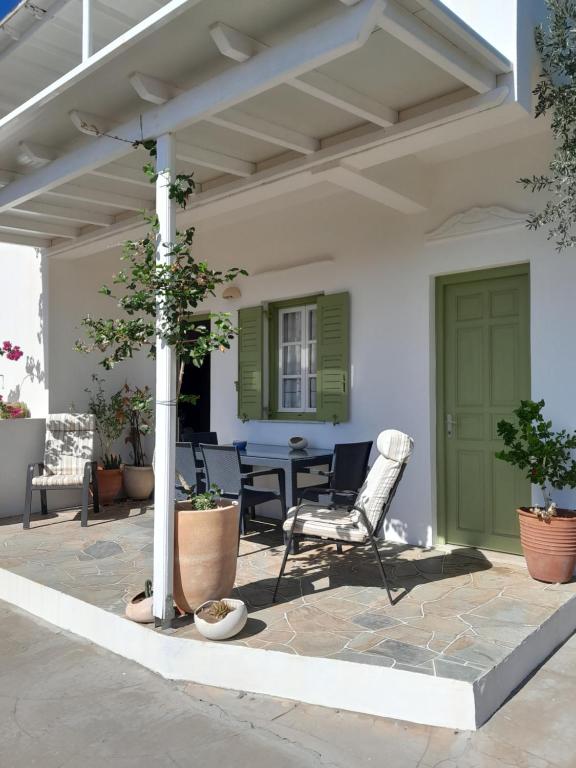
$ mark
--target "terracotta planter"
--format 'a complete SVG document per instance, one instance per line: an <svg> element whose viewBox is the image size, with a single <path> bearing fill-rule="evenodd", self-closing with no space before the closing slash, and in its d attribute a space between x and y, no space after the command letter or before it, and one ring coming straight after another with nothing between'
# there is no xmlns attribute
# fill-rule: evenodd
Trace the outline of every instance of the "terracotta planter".
<svg viewBox="0 0 576 768"><path fill-rule="evenodd" d="M235 599L225 599L224 601L232 609L230 613L219 621L211 622L204 620L198 613L203 607L207 607L214 601L209 601L198 607L194 613L194 623L200 633L205 637L212 640L225 640L235 636L243 629L247 621L247 608L243 601Z"/></svg>
<svg viewBox="0 0 576 768"><path fill-rule="evenodd" d="M154 472L152 466L137 467L132 465L124 465L124 489L126 494L130 499L139 500L144 500L150 497L154 488Z"/></svg>
<svg viewBox="0 0 576 768"><path fill-rule="evenodd" d="M193 510L189 502L182 502L176 505L175 524L174 600L178 608L185 613L193 613L196 608L207 601L229 597L235 582L238 547L239 527L239 509L236 503L207 510Z"/></svg>
<svg viewBox="0 0 576 768"><path fill-rule="evenodd" d="M123 475L122 469L105 469L98 466L97 475L99 502L104 505L109 505L114 501L122 489Z"/></svg>
<svg viewBox="0 0 576 768"><path fill-rule="evenodd" d="M557 509L558 514L548 520L542 520L527 508L521 508L517 510L519 517L521 541L529 573L534 579L549 583L565 583L571 580L576 566L576 511L564 509Z"/></svg>

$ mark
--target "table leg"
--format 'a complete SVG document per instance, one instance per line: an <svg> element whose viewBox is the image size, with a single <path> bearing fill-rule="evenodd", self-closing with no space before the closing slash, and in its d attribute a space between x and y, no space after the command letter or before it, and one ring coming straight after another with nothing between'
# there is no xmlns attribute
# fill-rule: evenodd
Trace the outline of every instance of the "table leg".
<svg viewBox="0 0 576 768"><path fill-rule="evenodd" d="M297 475L297 467L290 461L285 468L286 474L286 482L287 508L289 509L297 504L298 500ZM295 535L292 539L292 543L290 549L290 554L298 554L299 548L298 543L298 539ZM284 543L287 544L288 535L284 532Z"/></svg>

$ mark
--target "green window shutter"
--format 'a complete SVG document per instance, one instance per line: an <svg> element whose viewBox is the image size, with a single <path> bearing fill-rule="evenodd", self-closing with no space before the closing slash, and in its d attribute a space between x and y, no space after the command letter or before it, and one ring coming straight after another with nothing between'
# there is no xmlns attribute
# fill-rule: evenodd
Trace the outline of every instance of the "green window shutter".
<svg viewBox="0 0 576 768"><path fill-rule="evenodd" d="M318 373L317 416L319 420L339 423L349 420L349 310L350 300L348 292L344 293L319 296L317 303L317 345Z"/></svg>
<svg viewBox="0 0 576 768"><path fill-rule="evenodd" d="M263 308L259 306L239 310L238 380L238 417L244 421L252 419L261 419L263 414Z"/></svg>

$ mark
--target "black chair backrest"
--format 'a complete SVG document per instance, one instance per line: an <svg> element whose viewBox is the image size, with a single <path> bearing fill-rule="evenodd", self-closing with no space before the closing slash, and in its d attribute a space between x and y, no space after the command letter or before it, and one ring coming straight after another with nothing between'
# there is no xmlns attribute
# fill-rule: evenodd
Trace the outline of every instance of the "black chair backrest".
<svg viewBox="0 0 576 768"><path fill-rule="evenodd" d="M335 444L332 465L333 476L330 484L332 488L343 491L347 490L356 491L362 486L366 477L370 453L373 445L373 441L355 443Z"/></svg>
<svg viewBox="0 0 576 768"><path fill-rule="evenodd" d="M195 488L197 482L195 458L191 442L176 442L176 500L183 500L187 498L186 490L180 478L182 478L190 488Z"/></svg>
<svg viewBox="0 0 576 768"><path fill-rule="evenodd" d="M210 488L214 486L220 490L221 495L231 497L237 497L241 489L242 476L239 450L234 446L221 446L210 444L201 444L200 448L204 463L207 487Z"/></svg>
<svg viewBox="0 0 576 768"><path fill-rule="evenodd" d="M383 527L386 518L397 490L402 478L407 465L405 461L403 464L383 506L382 511L376 525L374 532L375 537L379 537Z"/></svg>
<svg viewBox="0 0 576 768"><path fill-rule="evenodd" d="M197 462L202 460L202 456L199 447L202 444L218 445L218 437L216 432L194 432L189 428L185 428L182 430L181 437L182 441L190 443Z"/></svg>

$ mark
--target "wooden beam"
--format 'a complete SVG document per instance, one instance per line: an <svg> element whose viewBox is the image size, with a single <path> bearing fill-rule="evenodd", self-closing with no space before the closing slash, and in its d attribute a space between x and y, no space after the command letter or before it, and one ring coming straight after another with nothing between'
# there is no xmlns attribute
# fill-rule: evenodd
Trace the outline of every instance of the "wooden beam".
<svg viewBox="0 0 576 768"><path fill-rule="evenodd" d="M404 214L416 214L425 212L428 208L416 200L388 186L368 178L354 169L339 164L327 169L321 170L318 174L326 181Z"/></svg>
<svg viewBox="0 0 576 768"><path fill-rule="evenodd" d="M214 151L194 146L188 145L178 142L176 146L176 155L177 159L191 164L211 168L226 173L242 177L246 177L252 175L256 170L256 165L252 163Z"/></svg>
<svg viewBox="0 0 576 768"><path fill-rule="evenodd" d="M80 229L59 224L54 223L46 220L42 220L28 216L11 213L0 215L0 227L4 229L14 229L18 231L35 233L41 236L58 237L74 239L80 234Z"/></svg>
<svg viewBox="0 0 576 768"><path fill-rule="evenodd" d="M398 118L398 112L336 81L320 72L310 72L303 78L296 78L286 82L290 86L315 98L377 125L387 127L397 122ZM221 54L238 62L244 62L259 52L267 49L266 45L224 24L213 25L212 31L217 30L217 34L211 34Z"/></svg>
<svg viewBox="0 0 576 768"><path fill-rule="evenodd" d="M114 217L100 212L89 209L83 209L54 205L47 203L30 201L13 210L16 212L24 214L37 215L65 221L71 221L83 224L91 224L101 226L111 226L114 222Z"/></svg>
<svg viewBox="0 0 576 768"><path fill-rule="evenodd" d="M56 158L56 152L52 149L34 142L28 142L21 141L18 146L18 152L17 159L20 164L37 168L46 165Z"/></svg>
<svg viewBox="0 0 576 768"><path fill-rule="evenodd" d="M310 72L305 77L295 79L289 82L290 86L315 98L356 116L366 121L384 127L388 127L398 122L398 115L397 111L338 82L320 72Z"/></svg>
<svg viewBox="0 0 576 768"><path fill-rule="evenodd" d="M49 248L52 244L51 239L40 238L23 234L16 234L9 230L4 231L0 226L0 242L16 245L21 245L39 248Z"/></svg>
<svg viewBox="0 0 576 768"><path fill-rule="evenodd" d="M44 193L96 168L114 161L128 153L135 136L149 138L180 129L203 120L362 47L374 28L381 5L380 0L362 0L357 6L300 33L257 55L241 67L226 70L166 103L128 121L115 129L115 138L102 136L87 145L72 150L47 166L19 179L0 191L0 211L9 209L39 194Z"/></svg>
<svg viewBox="0 0 576 768"><path fill-rule="evenodd" d="M387 0L383 8L379 22L379 26L441 69L479 93L486 93L496 87L496 74L469 56L432 29L413 14L398 5L392 0Z"/></svg>
<svg viewBox="0 0 576 768"><path fill-rule="evenodd" d="M66 184L66 185L48 190L47 192L50 196L72 200L87 202L93 204L123 210L140 211L144 209L148 210L152 208L154 203L153 199L137 198L120 194L102 191L74 184Z"/></svg>
<svg viewBox="0 0 576 768"><path fill-rule="evenodd" d="M94 114L76 110L70 110L69 116L74 126L81 132L90 136L98 136L107 132L110 127L110 123L103 118Z"/></svg>
<svg viewBox="0 0 576 768"><path fill-rule="evenodd" d="M150 192L153 188L149 180L145 175L142 170L115 163L114 164L95 169L89 173L91 176L109 179L120 182L132 184L141 187L145 188Z"/></svg>
<svg viewBox="0 0 576 768"><path fill-rule="evenodd" d="M209 118L208 122L282 147L306 154L310 154L320 148L319 140L233 108ZM129 80L138 95L145 101L159 105L163 104L184 91L171 84L137 72L130 76Z"/></svg>

